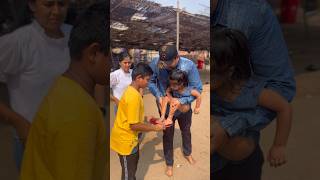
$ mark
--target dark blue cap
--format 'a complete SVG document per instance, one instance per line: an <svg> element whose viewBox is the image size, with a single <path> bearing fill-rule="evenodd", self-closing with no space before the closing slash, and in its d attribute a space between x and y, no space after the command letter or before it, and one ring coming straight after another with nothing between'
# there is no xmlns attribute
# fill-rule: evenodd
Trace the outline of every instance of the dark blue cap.
<svg viewBox="0 0 320 180"><path fill-rule="evenodd" d="M159 57L160 61L164 61L167 64L171 62L172 62L173 59L177 57L178 53L178 52L175 45L163 45L165 46L161 46L159 50Z"/></svg>

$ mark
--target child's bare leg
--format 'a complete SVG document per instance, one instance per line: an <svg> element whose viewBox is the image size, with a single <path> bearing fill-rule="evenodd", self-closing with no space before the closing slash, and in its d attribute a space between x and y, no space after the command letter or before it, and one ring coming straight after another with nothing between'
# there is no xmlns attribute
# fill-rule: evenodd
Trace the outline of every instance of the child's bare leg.
<svg viewBox="0 0 320 180"><path fill-rule="evenodd" d="M165 121L165 125L168 126L166 125L170 125L174 122L172 120L175 112L177 109L181 107L181 105L175 105L172 103L170 103L170 107L169 114L166 120Z"/></svg>

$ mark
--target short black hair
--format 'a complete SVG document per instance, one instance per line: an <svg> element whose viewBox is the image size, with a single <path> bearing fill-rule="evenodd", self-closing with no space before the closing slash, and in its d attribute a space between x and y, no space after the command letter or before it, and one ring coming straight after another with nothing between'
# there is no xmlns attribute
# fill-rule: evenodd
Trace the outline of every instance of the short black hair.
<svg viewBox="0 0 320 180"><path fill-rule="evenodd" d="M136 64L133 69L132 74L132 80L134 81L137 77L137 76L141 75L143 77L147 76L151 76L153 75L153 71L149 65L145 63L141 62L137 64Z"/></svg>
<svg viewBox="0 0 320 180"><path fill-rule="evenodd" d="M131 58L131 57L128 52L127 50L123 50L119 55L119 62L121 62L126 58Z"/></svg>
<svg viewBox="0 0 320 180"><path fill-rule="evenodd" d="M225 72L231 69L229 68L233 68L233 73L228 75L228 80L233 81L231 82L236 82L249 79L252 73L251 65L250 60L250 52L247 39L245 35L241 31L224 27L218 27L213 29L213 42L212 46L213 50L213 55L214 63L213 72L215 76L224 76L229 73Z"/></svg>
<svg viewBox="0 0 320 180"><path fill-rule="evenodd" d="M101 47L101 52L108 54L110 50L109 43L109 3L106 1L101 1L92 5L78 18L71 32L69 41L68 43L69 47L70 55L72 59L81 59L82 51L87 47L93 43L99 43Z"/></svg>
<svg viewBox="0 0 320 180"><path fill-rule="evenodd" d="M176 69L172 71L169 76L169 80L177 81L179 85L184 84L182 85L186 87L187 85L188 87L188 78L186 72L178 69Z"/></svg>

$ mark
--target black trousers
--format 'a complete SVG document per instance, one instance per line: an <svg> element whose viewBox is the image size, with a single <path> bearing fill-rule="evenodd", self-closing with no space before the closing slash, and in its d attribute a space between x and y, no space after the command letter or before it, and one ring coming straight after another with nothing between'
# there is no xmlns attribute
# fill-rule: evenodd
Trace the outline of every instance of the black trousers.
<svg viewBox="0 0 320 180"><path fill-rule="evenodd" d="M129 155L124 156L119 154L120 164L121 162L122 171L121 180L136 180L136 174L139 158L139 149L136 153Z"/></svg>
<svg viewBox="0 0 320 180"><path fill-rule="evenodd" d="M230 162L222 169L216 172L211 172L211 180L261 180L262 168L264 162L264 158L263 153L260 146L258 145L254 151L247 159L237 162Z"/></svg>
<svg viewBox="0 0 320 180"><path fill-rule="evenodd" d="M169 127L166 128L163 132L163 143L164 155L166 163L169 166L173 166L174 161L173 158L173 150L174 128L175 130L174 123L177 119L181 132L182 138L183 152L185 156L187 156L191 155L192 151L191 137L191 133L190 129L192 120L192 110L189 110L189 111L185 113L181 113L176 117L173 118L173 125Z"/></svg>

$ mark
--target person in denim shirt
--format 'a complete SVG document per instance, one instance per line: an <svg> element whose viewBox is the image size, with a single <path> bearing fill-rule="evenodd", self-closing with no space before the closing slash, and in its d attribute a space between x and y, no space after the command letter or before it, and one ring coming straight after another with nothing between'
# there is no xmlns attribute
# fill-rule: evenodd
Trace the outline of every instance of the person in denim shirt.
<svg viewBox="0 0 320 180"><path fill-rule="evenodd" d="M148 86L150 91L156 98L157 103L160 116L161 116L161 107L163 99L166 95L166 90L169 86L169 75L172 70L177 69L184 71L188 77L188 87L196 89L200 94L202 91L202 85L199 73L195 64L191 60L179 56L176 47L173 45L165 45L160 47L159 54L159 58L154 58L150 65L154 73L150 81ZM163 144L164 154L166 162L167 168L166 173L169 177L173 175L173 147L174 125L175 120L178 120L179 126L182 133L183 152L188 161L192 164L195 162L191 155L192 151L191 142L191 131L190 131L192 116L192 111L191 109L187 112L183 112L176 111L176 112L173 118L173 125L169 127L164 130L163 139ZM181 104L192 104L190 103L196 99L191 95L187 97L175 98L171 99L171 106L174 105L178 106ZM168 116L168 110L165 115Z"/></svg>
<svg viewBox="0 0 320 180"><path fill-rule="evenodd" d="M252 69L255 76L265 80L265 88L273 90L285 98L288 102L292 101L296 90L293 70L291 66L287 48L282 34L280 25L269 4L264 0L213 0L212 4L214 10L211 24L211 28L226 27L239 30L245 34L248 40L248 44L251 52L251 57ZM260 179L261 173L261 169L263 162L263 156L259 144L260 130L269 124L275 117L275 113L262 107L258 107L255 111L244 113L238 113L237 118L255 119L256 126L246 131L244 136L253 138L256 142L257 146L250 156L241 162L232 162L225 159L216 153L211 155L211 170L212 176L219 171L222 172L232 165L238 169L239 174L247 174L248 179ZM235 117L226 115L218 118L218 122L226 122ZM220 108L211 106L211 113ZM215 101L214 96L211 96L211 102ZM251 97L239 97L243 99L248 99ZM238 130L242 129L240 126ZM236 134L240 132L233 132Z"/></svg>
<svg viewBox="0 0 320 180"><path fill-rule="evenodd" d="M191 106L191 104L185 104L178 106L170 106L169 113L167 119L165 119L166 111L168 110L167 107L170 102L172 98L181 98L185 97L194 96L196 99L196 104L194 110L194 114L198 114L200 110L201 98L201 94L196 90L191 87L188 87L188 80L187 76L185 72L178 69L174 69L170 74L169 79L170 85L167 89L166 91L166 95L163 99L161 110L161 115L160 120L163 121L166 126L171 126L173 122L172 120L175 113L178 109L181 112L186 112L190 110Z"/></svg>

